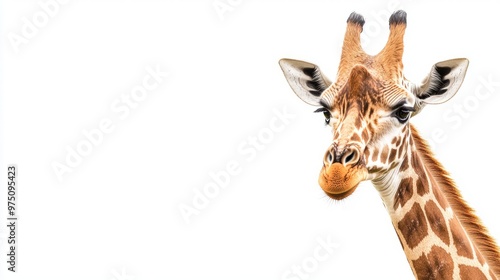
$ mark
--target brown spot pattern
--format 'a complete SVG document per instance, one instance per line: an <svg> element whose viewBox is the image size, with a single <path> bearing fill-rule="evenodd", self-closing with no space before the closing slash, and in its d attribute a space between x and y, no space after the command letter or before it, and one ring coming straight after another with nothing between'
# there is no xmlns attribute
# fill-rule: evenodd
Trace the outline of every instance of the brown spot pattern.
<svg viewBox="0 0 500 280"><path fill-rule="evenodd" d="M416 151L412 151L411 156L411 164L414 169L415 173L419 176L421 176L426 173L424 173L422 168L424 167L421 165L417 156L417 152Z"/></svg>
<svg viewBox="0 0 500 280"><path fill-rule="evenodd" d="M446 245L450 245L450 240L447 228L446 220L437 205L434 201L430 201L426 204L424 209L430 226L432 230Z"/></svg>
<svg viewBox="0 0 500 280"><path fill-rule="evenodd" d="M389 162L393 162L397 154L397 149L391 149L390 155L389 158Z"/></svg>
<svg viewBox="0 0 500 280"><path fill-rule="evenodd" d="M381 156L381 159L380 159L382 163L385 163L386 162L389 150L388 146L386 144L383 149L380 156Z"/></svg>
<svg viewBox="0 0 500 280"><path fill-rule="evenodd" d="M425 176L421 176L421 178L419 174L419 178L416 183L417 193L421 196L425 195L425 194L429 193L429 187L427 179Z"/></svg>
<svg viewBox="0 0 500 280"><path fill-rule="evenodd" d="M482 271L478 268L465 265L459 265L460 277L463 280L487 280L487 278Z"/></svg>
<svg viewBox="0 0 500 280"><path fill-rule="evenodd" d="M364 152L364 156L366 162L369 158L370 153L369 149L365 149Z"/></svg>
<svg viewBox="0 0 500 280"><path fill-rule="evenodd" d="M408 161L408 157L404 157L403 161L401 165L400 171L402 172L406 171L409 167Z"/></svg>
<svg viewBox="0 0 500 280"><path fill-rule="evenodd" d="M444 209L448 208L449 205L447 201L444 197L441 191L439 190L435 187L433 187L433 193L435 197L442 209Z"/></svg>
<svg viewBox="0 0 500 280"><path fill-rule="evenodd" d="M417 259L413 261L413 265L416 273L417 279L422 280L439 280L437 279L445 280L452 279L454 266L453 261L450 255L441 247L433 246L431 250L427 256L423 255Z"/></svg>
<svg viewBox="0 0 500 280"><path fill-rule="evenodd" d="M403 155L403 152L405 145L399 145L399 142L398 145L399 147L398 152L400 156Z"/></svg>
<svg viewBox="0 0 500 280"><path fill-rule="evenodd" d="M350 140L353 141L361 142L361 139L357 133L354 133L351 138Z"/></svg>
<svg viewBox="0 0 500 280"><path fill-rule="evenodd" d="M412 197L413 193L413 179L410 177L401 180L400 184L396 193L394 200L394 209L397 209L400 205L402 208L411 197Z"/></svg>
<svg viewBox="0 0 500 280"><path fill-rule="evenodd" d="M420 160L417 156L416 152L412 152L412 156L411 159L412 163L412 167L413 167L415 172L419 178L416 183L417 189L417 193L422 196L423 195L429 192L429 188L427 180L425 174L424 166L422 164ZM424 180L420 179L422 178L426 179Z"/></svg>
<svg viewBox="0 0 500 280"><path fill-rule="evenodd" d="M450 220L450 228L453 240L453 242L457 250L458 255L472 259L473 257L473 253L471 245L464 231L456 217L454 217L454 218Z"/></svg>
<svg viewBox="0 0 500 280"><path fill-rule="evenodd" d="M405 138L403 137L398 137L398 139L396 143L396 146L399 147L403 146L402 144L401 146L402 140Z"/></svg>
<svg viewBox="0 0 500 280"><path fill-rule="evenodd" d="M369 137L368 133L366 129L364 129L361 136L363 140L365 143L367 142Z"/></svg>
<svg viewBox="0 0 500 280"><path fill-rule="evenodd" d="M418 245L427 235L427 222L425 218L425 214L417 202L404 217L398 223L398 227L406 241L411 250Z"/></svg>
<svg viewBox="0 0 500 280"><path fill-rule="evenodd" d="M360 128L362 124L361 117L357 117L355 120L355 126L358 130Z"/></svg>
<svg viewBox="0 0 500 280"><path fill-rule="evenodd" d="M372 160L373 162L377 161L378 155L378 150L374 150L372 156Z"/></svg>

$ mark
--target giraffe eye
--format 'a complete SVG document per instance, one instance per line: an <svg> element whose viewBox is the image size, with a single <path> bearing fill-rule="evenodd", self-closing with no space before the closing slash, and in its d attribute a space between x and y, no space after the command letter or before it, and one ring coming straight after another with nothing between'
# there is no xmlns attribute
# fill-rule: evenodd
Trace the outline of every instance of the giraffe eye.
<svg viewBox="0 0 500 280"><path fill-rule="evenodd" d="M328 125L330 124L330 120L331 116L330 112L326 111L323 112L325 119L325 124Z"/></svg>
<svg viewBox="0 0 500 280"><path fill-rule="evenodd" d="M329 110L323 107L321 108L320 108L314 111L315 113L322 112L325 118L325 124L328 125L330 124L331 116L331 114Z"/></svg>
<svg viewBox="0 0 500 280"><path fill-rule="evenodd" d="M412 111L413 111L412 108L404 107L400 107L394 112L393 116L397 118L400 123L402 123L406 122L409 118Z"/></svg>

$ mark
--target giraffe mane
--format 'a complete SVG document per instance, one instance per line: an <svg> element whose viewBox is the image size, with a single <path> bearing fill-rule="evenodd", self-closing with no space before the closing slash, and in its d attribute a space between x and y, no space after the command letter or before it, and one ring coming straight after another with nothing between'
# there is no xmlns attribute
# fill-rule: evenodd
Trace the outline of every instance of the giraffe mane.
<svg viewBox="0 0 500 280"><path fill-rule="evenodd" d="M424 161L426 166L432 173L445 197L464 228L471 238L474 244L482 254L488 264L497 277L500 277L500 250L494 238L489 233L487 229L482 223L474 211L463 198L460 192L446 170L435 158L427 143L419 134L415 128L411 124L411 132L420 156Z"/></svg>

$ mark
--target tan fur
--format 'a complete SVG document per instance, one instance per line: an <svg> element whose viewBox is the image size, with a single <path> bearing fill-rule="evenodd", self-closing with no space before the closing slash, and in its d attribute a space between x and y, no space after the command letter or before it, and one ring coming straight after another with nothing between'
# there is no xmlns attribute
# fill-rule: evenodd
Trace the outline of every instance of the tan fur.
<svg viewBox="0 0 500 280"><path fill-rule="evenodd" d="M397 81L402 78L402 71L403 69L402 58L404 47L403 38L405 33L406 25L402 23L398 24L392 24L390 27L390 34L387 42L384 48L377 55L373 56L365 53L360 43L360 34L363 28L358 24L350 22L347 25L337 77L337 86L343 85L348 78L352 70L356 65L360 64L374 70L373 73L381 74L382 80L390 80Z"/></svg>
<svg viewBox="0 0 500 280"><path fill-rule="evenodd" d="M463 226L472 239L474 243L486 259L488 264L498 278L500 278L500 250L495 240L490 235L479 219L476 215L474 210L467 204L447 172L439 162L435 159L426 142L418 133L416 129L412 126L411 132L419 153L424 161L426 166L431 170L447 200Z"/></svg>
<svg viewBox="0 0 500 280"><path fill-rule="evenodd" d="M404 47L403 37L405 32L406 24L398 24L391 26L389 38L385 46L381 52L377 54L376 59L380 65L383 65L387 68L383 70L385 71L380 71L383 75L384 80L389 80L391 79L396 82L402 78L402 68L403 70L402 58Z"/></svg>
<svg viewBox="0 0 500 280"><path fill-rule="evenodd" d="M363 62L365 62L370 56L365 53L362 48L360 42L360 35L362 28L359 24L353 23L348 23L347 26L343 44L341 57L340 62L338 69L337 84L343 85L349 76L351 71L356 64L367 64Z"/></svg>

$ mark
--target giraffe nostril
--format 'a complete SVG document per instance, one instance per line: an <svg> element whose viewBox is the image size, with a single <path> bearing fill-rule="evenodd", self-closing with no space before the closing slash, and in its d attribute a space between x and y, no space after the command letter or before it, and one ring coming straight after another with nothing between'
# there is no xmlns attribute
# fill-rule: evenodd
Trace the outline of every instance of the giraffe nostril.
<svg viewBox="0 0 500 280"><path fill-rule="evenodd" d="M351 161L354 157L354 153L352 152L345 158L344 162L345 160L345 163L347 163Z"/></svg>
<svg viewBox="0 0 500 280"><path fill-rule="evenodd" d="M356 164L360 159L360 155L359 150L355 147L351 146L344 149L342 153L337 153L338 149L337 149L336 145L332 145L327 151L324 156L323 161L323 162L325 166L329 166L335 163L336 162L341 164L345 166L352 165Z"/></svg>
<svg viewBox="0 0 500 280"><path fill-rule="evenodd" d="M334 160L334 151L331 149L329 149L326 153L323 161L325 166L329 166L333 164Z"/></svg>
<svg viewBox="0 0 500 280"><path fill-rule="evenodd" d="M357 150L358 149L352 148L346 151L342 157L342 164L345 166L357 163L359 160L359 154Z"/></svg>

